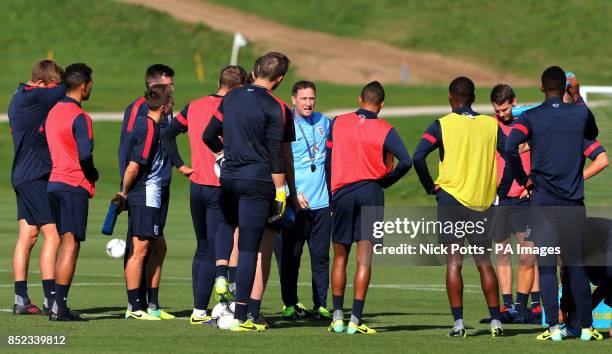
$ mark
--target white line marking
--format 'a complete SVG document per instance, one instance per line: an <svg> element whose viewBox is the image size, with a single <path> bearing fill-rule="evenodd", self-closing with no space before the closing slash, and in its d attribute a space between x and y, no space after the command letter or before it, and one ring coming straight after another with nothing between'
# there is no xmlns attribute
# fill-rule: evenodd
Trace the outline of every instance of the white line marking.
<svg viewBox="0 0 612 354"><path fill-rule="evenodd" d="M369 288L397 289L402 290L438 291L446 291L446 284L370 284ZM77 273L78 276L121 278L124 278L123 274L110 274L88 273ZM90 283L75 283L72 285L83 286L93 286L116 285L124 285L124 283L98 283L92 282ZM182 280L191 282L193 280L189 277L162 276L163 279L170 280ZM480 289L480 285L469 284L465 284L463 288L475 288ZM465 293L481 293L477 290L463 289ZM281 285L277 282L271 282L266 286L277 287ZM312 283L304 282L300 282L297 286L310 286ZM0 269L0 273L9 273L13 270L4 269ZM0 288L13 287L13 284L8 284L4 285L0 284ZM38 287L42 285L36 283L28 284L28 286ZM29 272L38 274L41 272L35 271ZM352 284L347 284L347 287L352 287Z"/></svg>

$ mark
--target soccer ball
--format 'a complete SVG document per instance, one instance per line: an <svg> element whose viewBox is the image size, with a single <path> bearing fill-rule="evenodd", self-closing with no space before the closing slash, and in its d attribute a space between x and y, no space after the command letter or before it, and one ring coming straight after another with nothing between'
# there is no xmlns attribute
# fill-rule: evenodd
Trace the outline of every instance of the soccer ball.
<svg viewBox="0 0 612 354"><path fill-rule="evenodd" d="M232 303L218 303L213 309L211 315L212 319L219 329L225 330L229 329L234 319L234 315L235 303L231 302Z"/></svg>
<svg viewBox="0 0 612 354"><path fill-rule="evenodd" d="M106 245L106 252L109 257L114 258L121 258L125 255L126 244L123 240L119 239L111 239Z"/></svg>

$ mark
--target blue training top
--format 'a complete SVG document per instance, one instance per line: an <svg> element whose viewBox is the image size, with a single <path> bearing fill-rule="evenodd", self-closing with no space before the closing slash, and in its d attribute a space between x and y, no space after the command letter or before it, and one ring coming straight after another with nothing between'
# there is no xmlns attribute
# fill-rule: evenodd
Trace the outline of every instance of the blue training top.
<svg viewBox="0 0 612 354"><path fill-rule="evenodd" d="M292 149L293 153L296 189L298 193L303 193L307 200L312 210L327 207L329 204L329 195L325 175L325 165L326 153L325 144L331 123L331 119L318 112L313 112L309 118L304 118L294 111L293 114L296 141L292 142Z"/></svg>

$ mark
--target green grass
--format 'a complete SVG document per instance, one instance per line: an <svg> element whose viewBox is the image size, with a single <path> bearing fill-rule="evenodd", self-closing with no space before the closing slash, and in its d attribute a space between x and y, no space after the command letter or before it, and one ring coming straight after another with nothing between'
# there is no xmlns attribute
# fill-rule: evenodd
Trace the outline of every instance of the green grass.
<svg viewBox="0 0 612 354"><path fill-rule="evenodd" d="M308 321L295 323L278 322L279 327L263 334L244 336L190 325L184 320L155 323L144 323L119 319L126 304L121 261L108 258L103 248L108 239L99 232L109 199L117 189L116 152L120 123L94 122L95 160L101 175L97 195L90 203L88 239L83 246L70 298L70 307L88 314L93 320L87 323L50 323L44 318L16 318L6 311L12 304L11 256L17 232L14 195L10 186L11 140L6 123L0 124L0 157L3 167L0 177L0 341L0 352L42 351L40 347L8 347L5 343L7 335L40 334L67 335L68 346L60 348L44 347L45 351L103 352L186 351L252 351L263 347L271 351L314 352L410 351L423 352L472 352L487 349L529 352L556 352L560 347L551 343L536 343L534 337L541 330L536 326L509 326L502 345L495 344L477 320L488 315L473 267L466 266L464 272L467 293L465 299L466 317L471 337L457 342L444 336L451 319L444 289L444 269L437 267L405 267L381 263L374 267L373 284L413 285L424 284L429 290L371 287L365 310L367 323L382 331L379 335L367 338L329 335L325 330L326 323ZM62 66L74 61L86 61L94 67L95 87L91 101L84 105L85 110L120 110L142 91L142 74L146 66L154 62L166 62L177 69L177 104L182 105L192 98L211 92L215 88L214 72L226 63L231 41L229 36L211 31L203 26L186 25L153 11L107 1L89 2L85 7L75 0L61 1L3 1L4 18L0 25L0 41L5 72L0 79L0 107L6 107L16 83L27 79L33 63L52 49ZM191 309L191 259L195 245L188 205L188 180L176 175L172 187L172 206L166 231L169 247L160 294L163 307L182 317L188 316ZM446 104L446 87L405 88L388 86L387 106L433 104ZM412 205L433 205L433 199L424 194L413 170L386 193L387 204L391 206ZM320 83L318 108L353 107L360 88ZM398 129L412 153L420 136L435 117L389 119ZM595 204L609 204L609 189L612 173L606 171L587 184L587 200ZM262 310L273 319L277 318L281 305L277 271L274 266ZM41 246L37 245L31 258L30 295L39 304L42 299L37 260ZM595 111L602 133L602 144L612 147L612 113L609 108ZM574 340L561 343L563 350L589 352L601 350L610 343L580 343ZM195 78L192 56L197 49L203 55L208 78L201 84ZM540 94L535 89L523 89L518 94L523 101L540 99ZM255 54L251 48L241 52L241 64L248 67ZM126 221L123 215L118 223L115 236L121 238L125 235ZM300 297L309 306L310 291L308 286L300 286ZM300 282L308 282L310 278L306 254ZM291 75L278 94L287 100ZM486 102L488 88L478 90L479 102ZM436 174L435 153L430 158L432 174ZM181 150L186 153L186 137L181 137ZM350 287L345 304L350 307ZM163 37L163 45L156 44ZM351 261L350 272L355 270Z"/></svg>
<svg viewBox="0 0 612 354"><path fill-rule="evenodd" d="M610 84L612 80L612 46L607 39L612 28L607 16L612 10L612 3L604 0L568 1L560 2L552 0L539 1L510 0L506 1L464 0L459 1L437 0L428 1L374 0L333 1L317 0L304 1L297 5L285 0L256 1L244 0L212 0L220 4L230 6L296 27L351 37L373 39L402 47L439 53L459 58L464 58L490 66L502 71L537 79L545 67L555 64L576 72L585 84Z"/></svg>
<svg viewBox="0 0 612 354"><path fill-rule="evenodd" d="M3 3L4 19L0 23L0 46L2 50L3 74L0 78L0 112L6 112L12 93L18 82L28 81L33 63L47 56L47 51L52 50L56 61L63 67L73 62L87 62L94 70L94 89L91 101L86 104L89 111L121 111L136 97L142 94L144 71L151 64L161 62L172 66L176 70L175 87L175 103L181 107L190 100L215 91L218 72L223 66L227 65L231 48L231 35L213 31L204 26L182 23L164 14L145 8L105 0L88 3L86 7L76 0L67 0L59 2L47 0L8 0ZM438 86L428 87L407 87L399 86L387 86L387 106L435 105L447 103L447 88ZM356 86L345 86L319 82L319 109L324 109L355 106L361 88ZM240 51L239 64L250 70L255 56L260 54L250 45ZM278 95L288 101L292 84L298 79L290 72L285 82L278 90ZM203 57L205 80L201 82L197 80L193 56L198 51ZM518 93L523 100L537 100L541 95L534 89L519 89ZM477 92L478 102L486 102L490 88L482 87Z"/></svg>
<svg viewBox="0 0 612 354"><path fill-rule="evenodd" d="M444 269L440 267L411 267L375 260L372 282L378 285L391 284L400 288L373 287L369 290L365 310L365 321L382 332L369 338L341 336L326 333L326 322L305 321L294 323L277 321L278 328L257 335L238 335L213 329L194 327L183 319L158 323L121 320L126 303L121 261L108 258L103 247L109 239L99 233L109 198L115 193L118 179L116 169L116 148L118 140L119 123L94 122L95 160L101 174L97 195L90 203L88 238L83 245L73 286L70 293L70 306L87 314L92 320L87 323L50 323L43 317L16 318L6 311L11 308L13 294L11 268L11 256L17 231L14 198L8 174L11 152L9 134L0 134L0 160L5 161L5 172L0 175L0 335L2 351L21 352L25 350L41 351L33 347L7 347L4 343L7 335L42 334L67 335L67 347L44 349L83 352L147 351L153 348L158 350L200 352L204 350L241 352L264 348L273 351L312 352L412 351L417 352L472 352L489 348L503 351L508 348L523 352L555 352L559 350L583 352L599 351L610 343L584 343L574 340L557 345L536 342L534 338L542 330L537 326L506 325L507 338L494 341L488 334L486 325L478 324L478 320L488 315L479 287L478 275L468 259L464 272L466 287L465 314L470 336L464 340L452 340L444 336L451 321L444 286ZM169 311L183 317L189 316L192 304L191 291L191 259L195 245L188 205L188 185L186 179L176 175L172 187L172 202L166 230L169 248L160 293L161 304ZM433 199L424 193L413 170L399 183L386 191L387 206L433 205ZM411 153L422 133L434 117L390 119L399 130ZM277 270L274 265L262 311L273 320L278 320L281 304ZM606 171L587 185L587 201L609 204L609 185L612 173ZM37 260L40 246L36 246L31 259L30 293L35 302L42 302ZM604 145L612 146L612 141L608 140L611 120L607 110L595 110L604 134ZM299 290L300 298L310 307L310 286L302 285ZM308 260L305 254L300 281L305 284L310 278ZM126 219L123 215L118 222L115 237L123 238L126 228ZM430 158L432 174L436 174L435 153ZM346 307L350 307L351 287L347 293ZM180 145L184 152L186 137L181 138ZM7 132L7 124L0 124L0 131ZM349 271L354 272L353 260Z"/></svg>
<svg viewBox="0 0 612 354"><path fill-rule="evenodd" d="M0 79L0 110L5 111L12 92L19 81L27 81L33 64L38 60L47 56L47 51L52 50L56 61L64 66L74 62L86 62L94 69L94 98L88 106L91 111L110 110L121 110L144 90L144 71L152 63L166 63L176 70L176 96L178 103L215 91L218 70L228 63L232 40L231 35L213 31L202 25L185 24L166 15L149 9L108 1L94 1L84 4L77 0L52 1L48 0L34 1L9 0L3 3L4 19L0 25L0 44L3 48L2 61L5 73ZM199 82L196 77L194 54L197 50L202 55L205 71L205 81ZM246 66L253 61L254 55L250 47L240 52L240 64Z"/></svg>

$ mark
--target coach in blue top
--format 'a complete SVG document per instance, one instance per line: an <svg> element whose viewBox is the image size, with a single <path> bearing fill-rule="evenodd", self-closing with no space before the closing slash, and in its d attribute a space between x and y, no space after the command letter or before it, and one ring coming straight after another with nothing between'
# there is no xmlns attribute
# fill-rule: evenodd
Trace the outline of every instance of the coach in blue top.
<svg viewBox="0 0 612 354"><path fill-rule="evenodd" d="M512 170L515 180L529 190L533 190L530 200L531 212L532 237L536 247L560 247L561 256L575 301L577 313L582 329L582 340L598 339L602 336L591 327L592 323L591 303L589 282L583 264L585 219L586 215L583 200L584 183L583 172L584 163L583 150L583 139L595 139L598 134L598 129L593 115L586 106L567 104L562 101L566 90L566 80L565 73L560 67L552 66L544 71L541 78L545 100L543 104L522 114L513 128L506 143L507 162ZM558 303L557 254L539 256L538 261L541 293L549 329L537 338L543 340L562 340L563 334L558 324ZM529 140L531 150L531 173L528 177L523 169L518 150L519 145Z"/></svg>
<svg viewBox="0 0 612 354"><path fill-rule="evenodd" d="M14 152L11 175L11 180L16 196L19 233L13 256L13 263L15 292L14 315L42 314L47 311L53 300L55 266L57 249L60 242L51 210L47 190L47 185L51 167L49 153L46 146L39 146L38 142L43 137L38 135L41 126L50 110L66 93L66 86L62 84L64 70L51 60L42 60L35 64L30 81L26 83L20 83L14 93L8 109L9 124L13 140ZM45 297L43 311L30 302L27 290L27 276L30 253L37 241L39 230L44 234L40 261L41 275Z"/></svg>
<svg viewBox="0 0 612 354"><path fill-rule="evenodd" d="M288 208L294 208L295 219L292 224L285 223L282 233L281 292L285 307L282 313L284 318L294 318L306 316L305 307L298 303L297 286L300 263L304 242L308 242L311 262L313 310L316 318L332 319L325 302L329 285L329 252L331 236L331 215L329 205L329 196L325 172L325 141L332 121L320 112L314 112L316 95L316 88L314 83L307 81L300 81L294 84L292 91L293 115L296 139L292 146L298 205L289 205Z"/></svg>

